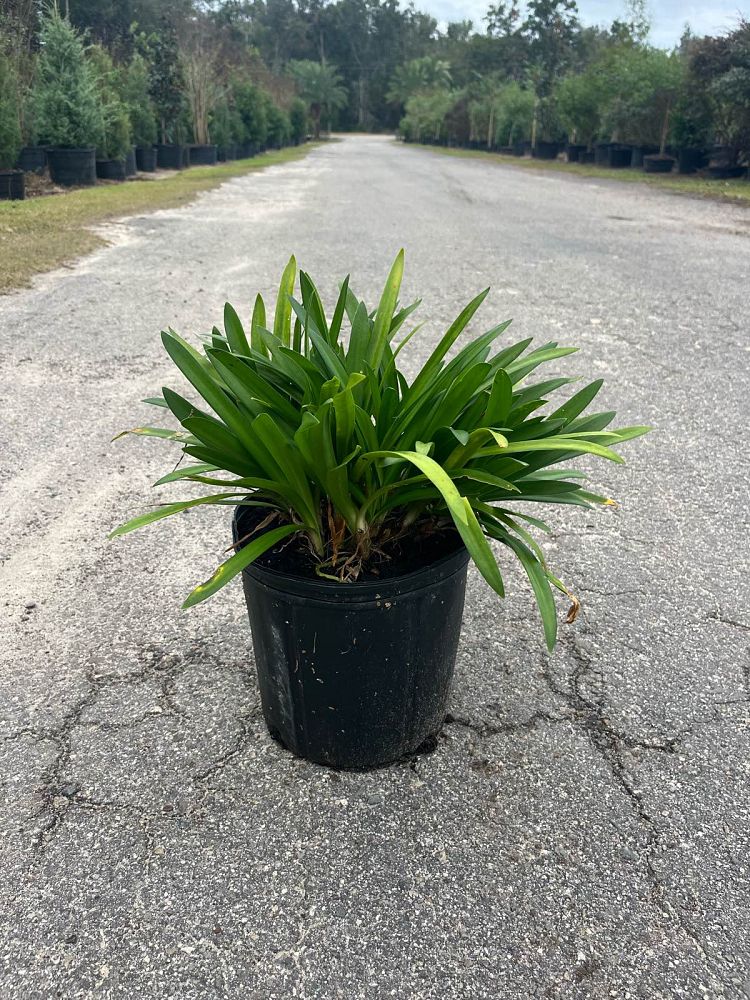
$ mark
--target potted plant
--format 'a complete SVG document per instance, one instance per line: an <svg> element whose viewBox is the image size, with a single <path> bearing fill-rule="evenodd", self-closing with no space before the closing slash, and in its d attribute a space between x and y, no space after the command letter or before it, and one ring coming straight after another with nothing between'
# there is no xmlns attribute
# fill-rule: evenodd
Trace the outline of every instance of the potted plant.
<svg viewBox="0 0 750 1000"><path fill-rule="evenodd" d="M14 167L21 147L21 136L17 100L17 83L11 62L0 47L0 199L8 199L19 200L25 197L24 173Z"/></svg>
<svg viewBox="0 0 750 1000"><path fill-rule="evenodd" d="M140 53L136 52L129 63L121 71L121 92L126 105L130 121L136 169L145 172L154 172L156 168L156 154L155 145L157 138L157 129L155 109L150 94L150 85L149 68L145 59Z"/></svg>
<svg viewBox="0 0 750 1000"><path fill-rule="evenodd" d="M207 25L198 23L180 50L180 58L187 100L190 111L194 142L190 146L189 165L214 165L217 161L217 146L211 142L209 131L210 115L222 95L215 75L215 68L219 55L218 49L207 34Z"/></svg>
<svg viewBox="0 0 750 1000"><path fill-rule="evenodd" d="M165 21L158 32L147 36L142 33L137 36L137 45L149 68L149 92L157 120L156 167L163 169L182 169L184 162L182 127L182 118L185 107L184 84L178 50L176 31Z"/></svg>
<svg viewBox="0 0 750 1000"><path fill-rule="evenodd" d="M47 154L51 177L55 183L65 186L96 184L95 147L102 137L104 125L95 72L86 54L82 39L66 18L61 17L56 7L50 7L42 18L40 37L40 52L33 94L37 132L50 144Z"/></svg>
<svg viewBox="0 0 750 1000"><path fill-rule="evenodd" d="M91 46L88 54L95 72L102 111L103 125L101 137L97 145L96 173L98 178L109 180L124 181L128 175L127 166L128 155L132 155L132 139L131 124L127 106L121 95L120 89L122 82L121 75L115 68L109 53L99 45Z"/></svg>
<svg viewBox="0 0 750 1000"><path fill-rule="evenodd" d="M575 380L563 377L526 382L541 365L576 351L550 342L532 350L530 338L498 349L494 345L510 323L500 323L445 359L490 290L481 292L462 310L411 383L397 365L400 352L419 327L402 336L404 325L419 303L402 308L398 304L404 252L396 258L375 312L354 296L345 279L330 319L308 274L299 272L300 297L295 299L296 263L292 257L284 272L272 318L258 295L248 331L230 304L225 307L223 325L199 351L170 330L161 335L166 350L201 402L168 388L149 401L177 420L182 428L140 427L128 433L164 438L178 444L191 463L166 474L157 485L194 483L213 492L166 504L134 518L111 533L114 537L204 504L233 508L233 555L187 597L184 608L203 602L240 573L244 581L264 715L271 733L295 754L344 769L375 767L409 756L438 734L444 718L461 622L468 559L501 597L505 586L490 540L522 564L537 598L549 649L555 645L557 618L552 588L571 596L549 567L531 530L549 531L545 523L523 509L530 502L590 505L613 502L588 490L582 472L559 466L583 454L622 462L614 448L648 430L640 426L610 431L613 413L584 414L603 383L596 380L550 411L539 412L552 392Z"/></svg>

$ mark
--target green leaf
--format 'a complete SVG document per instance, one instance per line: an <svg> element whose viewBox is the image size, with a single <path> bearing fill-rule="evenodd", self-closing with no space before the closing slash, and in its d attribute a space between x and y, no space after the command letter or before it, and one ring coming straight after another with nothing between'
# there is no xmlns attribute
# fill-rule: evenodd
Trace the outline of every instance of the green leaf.
<svg viewBox="0 0 750 1000"><path fill-rule="evenodd" d="M212 576L194 589L183 604L183 609L189 608L209 598L224 586L232 579L265 552L283 539L300 530L300 526L295 524L288 524L266 532L246 545L218 567Z"/></svg>
<svg viewBox="0 0 750 1000"><path fill-rule="evenodd" d="M234 308L227 302L224 309L224 327L228 343L230 348L233 353L243 355L249 355L250 349L244 330L243 326Z"/></svg>
<svg viewBox="0 0 750 1000"><path fill-rule="evenodd" d="M130 532L188 509L202 505L215 505L231 500L241 499L244 494L230 493L222 493L169 504L163 506L154 511L139 515L114 530L107 536L111 539L122 536Z"/></svg>
<svg viewBox="0 0 750 1000"><path fill-rule="evenodd" d="M291 340L291 319L292 309L290 298L293 295L297 269L295 256L292 256L286 266L282 275L275 310L273 334L288 348Z"/></svg>
<svg viewBox="0 0 750 1000"><path fill-rule="evenodd" d="M404 251L402 248L397 255L391 268L376 312L370 349L367 356L367 360L374 371L378 370L386 346L402 280L404 267Z"/></svg>

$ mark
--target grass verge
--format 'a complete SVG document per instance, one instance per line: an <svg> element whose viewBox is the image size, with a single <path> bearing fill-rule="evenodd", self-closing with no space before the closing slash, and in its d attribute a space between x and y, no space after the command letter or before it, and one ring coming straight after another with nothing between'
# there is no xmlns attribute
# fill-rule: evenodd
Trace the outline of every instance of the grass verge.
<svg viewBox="0 0 750 1000"><path fill-rule="evenodd" d="M705 179L689 175L683 176L648 174L638 169L614 169L588 164L566 163L559 161L545 161L474 150L455 149L437 146L426 145L419 148L449 156L464 158L477 158L523 169L559 172L575 176L596 178L619 182L643 184L693 197L750 205L750 181L743 179L721 181Z"/></svg>
<svg viewBox="0 0 750 1000"><path fill-rule="evenodd" d="M217 187L225 180L271 166L298 160L317 144L309 143L302 146L268 152L258 157L206 167L195 167L158 180L136 180L115 184L105 184L17 202L0 202L0 294L29 285L33 276L66 264L107 242L103 237L92 231L90 227L115 218L183 205L194 199L198 193Z"/></svg>

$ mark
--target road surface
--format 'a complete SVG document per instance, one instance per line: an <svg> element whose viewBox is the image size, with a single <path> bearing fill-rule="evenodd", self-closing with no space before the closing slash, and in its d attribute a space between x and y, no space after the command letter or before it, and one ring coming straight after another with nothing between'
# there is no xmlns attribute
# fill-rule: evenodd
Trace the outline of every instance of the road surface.
<svg viewBox="0 0 750 1000"><path fill-rule="evenodd" d="M738 998L750 996L750 636L748 462L750 212L637 187L452 158L373 137L352 137L314 150L305 160L228 182L188 207L130 219L107 229L111 246L0 301L0 588L1 594L0 996L16 999L183 1000L600 998ZM401 245L407 249L406 295L421 296L428 327L412 343L415 366L466 300L491 283L483 328L512 315L514 333L583 346L567 370L608 380L603 400L628 423L651 423L655 433L626 447L627 467L596 466L596 484L622 501L618 510L552 512L551 562L583 601L583 613L549 658L529 592L516 569L508 569L511 596L501 604L472 571L449 722L435 753L375 774L339 774L292 758L266 735L261 716L240 584L188 613L178 610L184 595L211 571L230 536L226 516L192 513L112 543L105 532L153 500L148 486L171 467L168 444L132 438L109 444L113 434L152 416L140 400L173 378L157 334L168 324L187 335L203 335L219 317L226 297L247 311L257 288L270 294L292 250L330 296L345 273L371 301Z"/></svg>

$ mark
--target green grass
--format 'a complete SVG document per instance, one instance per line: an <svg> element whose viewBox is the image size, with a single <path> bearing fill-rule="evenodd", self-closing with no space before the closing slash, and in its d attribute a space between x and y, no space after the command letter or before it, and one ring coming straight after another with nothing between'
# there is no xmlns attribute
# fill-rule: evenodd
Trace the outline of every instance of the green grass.
<svg viewBox="0 0 750 1000"><path fill-rule="evenodd" d="M463 158L476 158L522 169L558 172L575 176L596 178L619 182L643 184L694 197L750 205L750 182L744 179L714 181L692 176L647 174L639 169L614 169L593 165L531 159L473 150L455 149L436 146L418 147L448 156Z"/></svg>
<svg viewBox="0 0 750 1000"><path fill-rule="evenodd" d="M271 166L296 160L306 155L316 144L310 143L302 146L269 152L254 158L206 167L196 167L159 180L135 180L117 184L105 184L17 202L0 202L0 294L29 285L35 275L66 264L106 243L106 239L92 231L91 227L112 219L187 204L201 192L216 187L228 179Z"/></svg>

